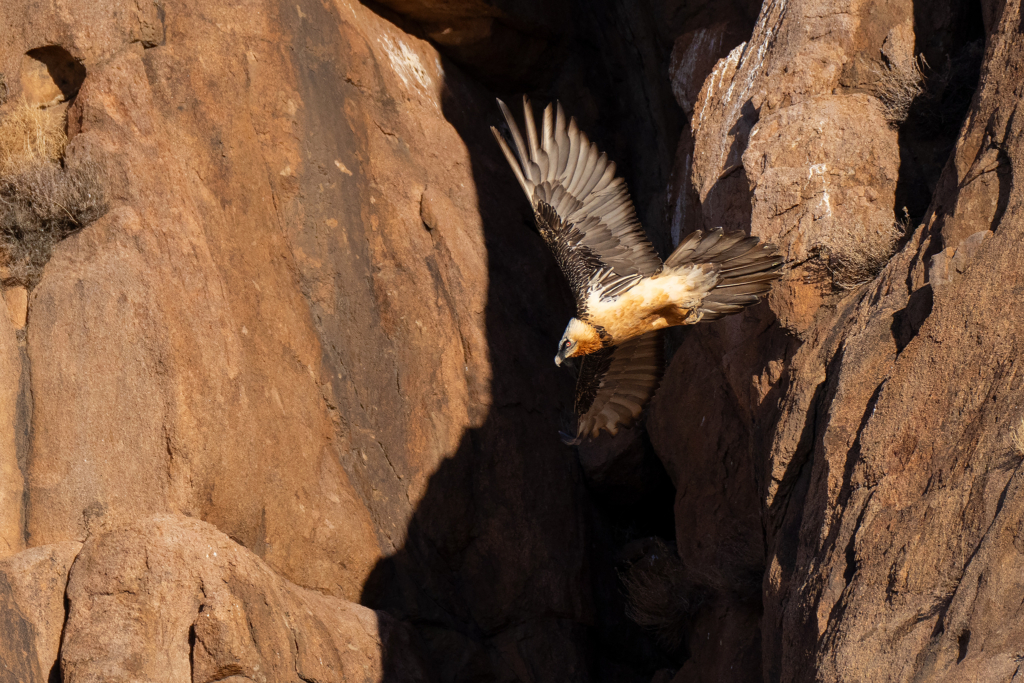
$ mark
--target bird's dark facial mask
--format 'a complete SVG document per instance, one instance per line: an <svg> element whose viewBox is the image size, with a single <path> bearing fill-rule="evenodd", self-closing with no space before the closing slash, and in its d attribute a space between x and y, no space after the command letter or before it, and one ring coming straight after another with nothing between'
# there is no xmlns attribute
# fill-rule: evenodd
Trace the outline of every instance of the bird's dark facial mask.
<svg viewBox="0 0 1024 683"><path fill-rule="evenodd" d="M564 337L563 338L560 343L559 348L554 360L556 365L560 366L569 356L574 349L575 343Z"/></svg>

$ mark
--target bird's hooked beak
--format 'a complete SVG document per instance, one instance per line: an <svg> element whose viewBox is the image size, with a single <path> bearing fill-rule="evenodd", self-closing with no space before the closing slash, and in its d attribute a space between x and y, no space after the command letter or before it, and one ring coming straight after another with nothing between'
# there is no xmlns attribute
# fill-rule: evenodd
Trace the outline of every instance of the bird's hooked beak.
<svg viewBox="0 0 1024 683"><path fill-rule="evenodd" d="M566 351L562 349L555 357L555 364L560 367L562 366L567 367L573 370L576 370L576 365L577 357L570 357L565 355Z"/></svg>
<svg viewBox="0 0 1024 683"><path fill-rule="evenodd" d="M556 366L561 366L568 358L567 354L576 346L564 338L559 344L558 352L554 358Z"/></svg>

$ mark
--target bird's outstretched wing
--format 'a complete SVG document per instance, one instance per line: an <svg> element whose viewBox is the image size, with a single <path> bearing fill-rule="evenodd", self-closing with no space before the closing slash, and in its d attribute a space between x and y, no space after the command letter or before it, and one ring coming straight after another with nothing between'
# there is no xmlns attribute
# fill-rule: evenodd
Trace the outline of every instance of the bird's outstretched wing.
<svg viewBox="0 0 1024 683"><path fill-rule="evenodd" d="M529 100L524 97L525 139L507 105L498 100L512 136L514 150L497 129L492 126L492 131L534 209L538 227L574 291L578 305L585 305L589 288L597 288L603 296L616 296L643 277L656 273L662 263L639 223L624 180L615 176L615 166L577 126L575 119L567 119L560 104L548 105L543 114L542 127L538 132Z"/></svg>
<svg viewBox="0 0 1024 683"><path fill-rule="evenodd" d="M743 231L725 232L720 228L705 232L698 230L685 237L665 262L665 268L676 268L689 264L713 264L719 276L718 282L701 303L702 321L715 320L757 303L760 297L771 289L771 282L781 277L784 259L776 251L775 247L759 242L758 238L746 235Z"/></svg>
<svg viewBox="0 0 1024 683"><path fill-rule="evenodd" d="M639 416L659 385L664 369L664 343L661 331L655 331L582 357L576 392L576 412L579 418L576 439L569 443L578 443L585 438L593 438L603 429L615 435L619 428L628 426Z"/></svg>

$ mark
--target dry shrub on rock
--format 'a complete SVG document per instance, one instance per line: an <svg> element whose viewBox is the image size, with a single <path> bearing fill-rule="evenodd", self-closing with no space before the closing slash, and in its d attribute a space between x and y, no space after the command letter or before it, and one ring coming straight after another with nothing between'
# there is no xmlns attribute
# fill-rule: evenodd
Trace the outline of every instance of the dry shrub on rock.
<svg viewBox="0 0 1024 683"><path fill-rule="evenodd" d="M1018 454L1024 455L1024 417L1021 417L1012 430L1010 435L1012 443Z"/></svg>
<svg viewBox="0 0 1024 683"><path fill-rule="evenodd" d="M656 538L652 550L620 574L626 593L626 616L639 625L653 632L661 645L671 651L680 647L685 640L688 617L701 602L702 594L689 578L685 567L674 548Z"/></svg>
<svg viewBox="0 0 1024 683"><path fill-rule="evenodd" d="M67 142L64 126L63 118L54 111L32 106L23 101L0 115L0 175L5 176L15 175L25 168L41 161L59 163L63 155Z"/></svg>
<svg viewBox="0 0 1024 683"><path fill-rule="evenodd" d="M921 55L917 58L898 61L886 62L877 72L876 93L881 102L885 118L894 128L907 119L914 100L924 92L924 76L921 65L928 66Z"/></svg>
<svg viewBox="0 0 1024 683"><path fill-rule="evenodd" d="M873 280L884 267L896 251L899 241L907 232L909 225L909 216L879 229L871 239L860 241L849 235L841 234L820 249L821 262L835 290L843 291L853 289L866 282Z"/></svg>
<svg viewBox="0 0 1024 683"><path fill-rule="evenodd" d="M68 169L61 164L67 142L63 113L41 109L21 103L0 115L0 280L7 284L35 285L56 243L100 216L105 208L97 179L98 169L91 162Z"/></svg>

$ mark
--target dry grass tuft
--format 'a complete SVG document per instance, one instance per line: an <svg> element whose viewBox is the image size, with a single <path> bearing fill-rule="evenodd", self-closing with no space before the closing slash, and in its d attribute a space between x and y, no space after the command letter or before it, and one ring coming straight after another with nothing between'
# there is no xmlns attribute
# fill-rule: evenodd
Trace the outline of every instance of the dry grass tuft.
<svg viewBox="0 0 1024 683"><path fill-rule="evenodd" d="M31 106L22 101L4 114L0 121L0 176L12 175L41 161L59 163L64 153L67 142L63 118L59 112Z"/></svg>
<svg viewBox="0 0 1024 683"><path fill-rule="evenodd" d="M88 168L70 172L53 163L41 162L27 167L16 174L0 176L0 262L4 266L3 281L5 285L19 284L30 288L37 283L55 244L99 217L105 209L97 183Z"/></svg>
<svg viewBox="0 0 1024 683"><path fill-rule="evenodd" d="M928 66L922 55L915 59L884 63L881 69L877 69L876 93L882 104L884 117L891 126L895 127L907 119L914 100L924 92L925 77L921 66Z"/></svg>
<svg viewBox="0 0 1024 683"><path fill-rule="evenodd" d="M910 230L910 219L904 207L904 217L879 231L878 235L866 242L852 242L841 245L828 245L822 248L819 254L823 269L830 279L834 290L841 291L848 291L874 279L885 266L896 251L899 241Z"/></svg>
<svg viewBox="0 0 1024 683"><path fill-rule="evenodd" d="M626 590L626 616L639 625L652 631L661 645L671 652L678 649L685 641L688 618L701 601L701 594L688 578L685 568L674 549L659 540L657 551L635 563L619 575Z"/></svg>
<svg viewBox="0 0 1024 683"><path fill-rule="evenodd" d="M0 119L0 280L6 285L18 284L31 287L37 283L54 245L101 215L105 209L98 181L98 169L91 163L67 169L60 165L67 141L64 131L64 118L59 112L42 110L22 103L7 111Z"/></svg>
<svg viewBox="0 0 1024 683"><path fill-rule="evenodd" d="M1014 446L1018 454L1024 456L1024 416L1020 420L1017 424L1011 431L1010 436L1012 445Z"/></svg>

